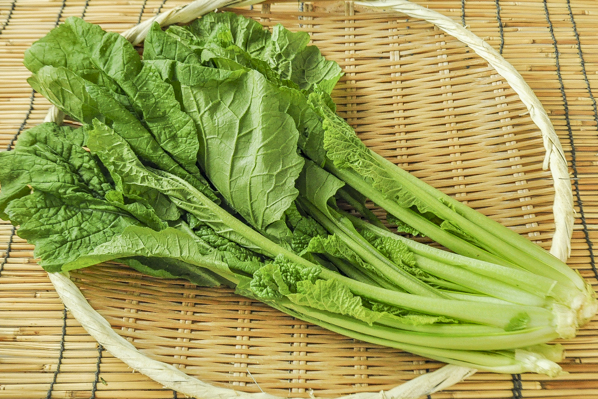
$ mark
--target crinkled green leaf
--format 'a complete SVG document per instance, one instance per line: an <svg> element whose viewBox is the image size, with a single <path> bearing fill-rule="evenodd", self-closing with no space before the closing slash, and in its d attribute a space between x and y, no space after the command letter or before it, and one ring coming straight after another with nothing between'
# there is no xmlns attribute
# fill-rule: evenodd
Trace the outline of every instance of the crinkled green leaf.
<svg viewBox="0 0 598 399"><path fill-rule="evenodd" d="M383 276L376 268L364 261L343 241L337 235L329 235L325 237L321 236L317 236L311 239L306 249L302 253L302 255L309 253L326 254L338 258L344 259L361 268L382 277Z"/></svg>
<svg viewBox="0 0 598 399"><path fill-rule="evenodd" d="M93 61L92 49L101 43L105 32L98 25L90 24L76 17L68 17L65 22L52 30L45 36L36 42L24 53L24 66L32 72L37 73L43 66L63 67L67 68L81 77L91 82L107 88L111 91L120 102L128 104L123 91L115 81L96 66Z"/></svg>
<svg viewBox="0 0 598 399"><path fill-rule="evenodd" d="M151 134L137 118L121 104L113 98L107 89L94 84L80 77L66 68L56 68L47 66L42 68L29 80L31 84L61 110L81 122L90 125L96 119L110 125L118 134L122 136L140 158L182 178L201 190L213 200L218 200L208 186L186 171L165 152Z"/></svg>
<svg viewBox="0 0 598 399"><path fill-rule="evenodd" d="M285 211L299 194L294 184L303 166L304 160L296 153L298 133L291 117L279 111L276 98L277 88L272 86L263 76L253 71L248 71L235 80L201 86L182 87L184 108L195 121L200 132L200 163L206 175L224 198L245 220L258 229L264 231L270 225L281 219Z"/></svg>
<svg viewBox="0 0 598 399"><path fill-rule="evenodd" d="M2 184L2 190L0 196L0 209L4 208L13 196L27 187L27 192L32 190L48 193L59 196L63 202L75 205L86 203L90 206L105 206L109 209L115 209L106 204L102 197L103 193L110 187L90 154L83 149L56 137L50 138L44 143L44 135L52 135L55 124L43 124L23 133L24 140L19 140L14 150L0 153L0 180ZM95 170L98 174L94 175Z"/></svg>
<svg viewBox="0 0 598 399"><path fill-rule="evenodd" d="M281 298L289 294L296 293L301 282L314 283L322 270L318 267L308 268L298 265L279 255L272 264L268 264L256 271L250 284L250 289L257 298L268 301Z"/></svg>
<svg viewBox="0 0 598 399"><path fill-rule="evenodd" d="M88 145L92 152L101 159L103 163L110 173L115 183L116 188L123 196L153 208L160 219L174 221L180 217L180 212L176 206L162 193L158 189L139 184L135 185L128 183L134 177L139 161L136 155L131 151L119 151L114 146L110 146L107 137L112 133L116 143L120 142L124 146L125 142L108 127L97 120L94 124L94 129L90 131ZM112 201L124 203L116 193L112 193L110 199ZM103 136L97 133L99 131L104 132Z"/></svg>
<svg viewBox="0 0 598 399"><path fill-rule="evenodd" d="M324 143L328 158L333 161L336 168L353 170L372 185L378 191L387 198L393 200L402 207L407 208L414 206L423 214L431 210L428 205L403 187L386 168L384 164L380 163L374 155L357 136L350 125L326 106L320 95L312 93L309 98L314 108L324 119L323 125L325 130Z"/></svg>
<svg viewBox="0 0 598 399"><path fill-rule="evenodd" d="M176 99L173 87L162 79L159 73L151 65L142 63L141 58L130 42L121 35L114 33L106 33L101 40L92 50L92 57L95 64L122 87L131 100L132 105L148 127L161 147L170 154L172 158L197 178L201 179L196 163L199 146L195 125L188 115L180 110L180 104Z"/></svg>
<svg viewBox="0 0 598 399"><path fill-rule="evenodd" d="M87 135L82 128L74 128L66 126L59 126L54 123L43 123L23 132L20 136L15 149L21 154L26 153L56 164L77 176L90 192L97 196L102 196L112 188L94 157L82 147ZM11 183L7 182L7 186Z"/></svg>
<svg viewBox="0 0 598 399"><path fill-rule="evenodd" d="M169 212L163 212L161 207L159 208L161 204L156 204L159 210L158 211L146 201L142 199L141 201L131 201L127 198L125 196L123 192L116 190L112 190L106 193L105 198L111 205L124 210L129 213L149 227L155 230L162 230L168 227L168 225L164 220L175 220L179 217L178 212L169 209ZM163 221L160 217L159 214L165 216Z"/></svg>
<svg viewBox="0 0 598 399"><path fill-rule="evenodd" d="M75 259L81 254L85 254L97 246L108 241L113 237L121 233L126 227L139 224L137 220L106 203L102 206L98 201L88 202L80 201L76 204L69 202L63 201L61 197L42 191L35 191L31 194L11 201L5 211L14 225L20 225L18 235L35 245L34 256L41 258L40 263L47 271L53 272L60 271L64 264Z"/></svg>
<svg viewBox="0 0 598 399"><path fill-rule="evenodd" d="M140 197L148 196L147 200L160 197L155 193L162 194L178 207L187 211L215 230L217 234L230 239L247 248L252 249L257 248L251 242L233 229L223 220L221 215L232 218L232 216L220 208L204 194L183 180L175 176L156 169L149 170L139 161L128 144L109 127L97 121L89 132L88 143L90 150L98 156L109 171L115 181L119 182L122 192L128 195L136 195ZM216 214L215 209L220 213Z"/></svg>
<svg viewBox="0 0 598 399"><path fill-rule="evenodd" d="M231 281L235 281L234 273L229 269L227 265L214 259L211 254L203 255L204 249L189 235L174 228L170 228L157 232L149 228L140 226L131 226L123 230L121 234L115 235L112 239L97 246L92 250L65 264L63 270L73 270L120 258L136 257L159 258L167 258L171 261L165 262L163 268L173 275L173 271L182 278L202 275L206 278L211 277L213 286L220 284L222 280L217 279L214 274L218 275ZM209 272L202 270L197 267L209 270ZM152 263L158 268L157 262Z"/></svg>
<svg viewBox="0 0 598 399"><path fill-rule="evenodd" d="M304 306L352 317L365 322L371 325L383 315L382 313L374 312L363 305L361 297L355 295L344 285L334 278L329 280L302 281L297 284L297 292L286 295L289 300L298 305Z"/></svg>
<svg viewBox="0 0 598 399"><path fill-rule="evenodd" d="M240 260L250 262L257 262L261 261L260 256L246 248L245 248L230 240L217 234L213 229L205 225L201 225L193 230L195 234L212 247L221 252L227 252L232 254Z"/></svg>
<svg viewBox="0 0 598 399"><path fill-rule="evenodd" d="M252 57L267 62L273 70L277 72L282 80L291 80L303 90L311 90L318 85L322 90L330 93L342 74L340 67L335 62L327 60L322 56L318 48L314 46L308 46L310 39L309 34L302 32L292 32L279 25L274 26L272 34L256 22L233 13L210 13L197 20L189 26L189 30L201 38L211 37L217 31L222 38L222 27L227 28L235 45L244 50Z"/></svg>
<svg viewBox="0 0 598 399"><path fill-rule="evenodd" d="M303 253L308 248L309 244L314 237L321 237L323 238L327 236L327 231L318 223L310 217L303 217L296 225L293 231L292 250L298 253Z"/></svg>
<svg viewBox="0 0 598 399"><path fill-rule="evenodd" d="M128 226L141 224L133 216L106 201L103 196L113 188L103 174L95 158L80 145L80 139L71 128L57 126L53 123L45 123L23 132L13 151L0 153L0 181L2 185L0 196L0 207L14 224L21 226L17 234L35 245L35 256L40 257L42 266L50 271L58 271L64 263L109 240Z"/></svg>
<svg viewBox="0 0 598 399"><path fill-rule="evenodd" d="M417 267L415 255L402 241L387 237L377 235L370 230L363 230L361 234L377 251L390 260L397 266L420 279L425 280L429 274Z"/></svg>
<svg viewBox="0 0 598 399"><path fill-rule="evenodd" d="M390 224L395 226L398 233L399 232L406 233L415 236L420 236L424 237L426 235L424 235L420 232L412 227L408 225L393 215L389 213L387 213L387 220Z"/></svg>

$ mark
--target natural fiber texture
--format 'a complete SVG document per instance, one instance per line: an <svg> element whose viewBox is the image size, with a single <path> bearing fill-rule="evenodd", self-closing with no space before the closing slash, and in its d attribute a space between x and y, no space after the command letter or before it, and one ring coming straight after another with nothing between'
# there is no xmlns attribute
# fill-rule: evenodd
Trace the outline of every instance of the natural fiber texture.
<svg viewBox="0 0 598 399"><path fill-rule="evenodd" d="M356 3L374 8L389 7L389 13L402 13L432 23L471 48L480 56L489 62L515 91L526 106L533 121L540 127L546 152L543 168L547 169L549 165L555 182L555 198L554 203L555 231L552 241L551 252L564 261L570 255L570 243L573 221L572 195L567 173L566 160L559 141L546 113L537 98L516 70L499 54L481 39L457 24L449 18L408 1L395 0L391 1L363 2ZM50 275L51 280L64 303L82 325L97 341L130 367L148 376L157 382L182 393L203 398L264 397L264 393L243 395L237 391L215 387L185 374L168 364L156 361L138 352L136 348L112 331L110 326L88 303L76 286L63 275ZM186 6L165 12L124 32L123 36L133 44L143 43L152 23L158 22L162 27L177 23L187 23L223 5L245 6L249 3L259 3L259 0L244 2L226 1L196 0ZM423 395L428 395L459 382L465 377L473 374L477 370L461 367L444 367L444 368L414 379L408 387L397 387L387 393L392 397L399 396L405 399L416 399ZM44 121L62 123L63 115L52 106ZM384 399L385 392L381 391L380 395L363 393L351 395L356 399L372 398L377 395ZM445 376L438 380L437 375Z"/></svg>
<svg viewBox="0 0 598 399"><path fill-rule="evenodd" d="M516 94L485 62L451 37L425 23L402 16L388 17L348 4L329 2L299 5L295 3L256 5L253 11L236 9L268 26L281 21L288 28L307 30L326 55L340 62L348 74L334 94L343 115L356 127L362 139L371 147L427 181L549 247L554 229L551 206L554 191L549 173L541 169L544 154L542 137ZM347 339L285 316L263 305L232 295L227 289L199 290L182 281L167 282L143 277L120 266L108 265L80 271L71 275L95 309L112 324L114 330L151 358L163 361L219 387L234 388L244 392L266 392L281 396L306 397L310 388L317 397L334 397L353 392L378 392L441 365L411 355ZM97 346L68 314L63 321L63 308L44 273L31 260L31 247L14 235L10 225L1 226L0 241L9 252L4 260L0 251L0 302L3 309L0 336L0 397L45 398L52 382L53 397L92 397L171 398L175 395L123 365ZM594 38L591 4L572 5L585 60L583 72L566 2L548 6L558 47L564 96L560 90L554 47L542 1L517 7L500 3L505 54L540 96L557 130L569 161L576 197L577 221L570 264L587 277L593 277L592 239L597 238L592 219L598 208L590 178L596 175L596 118L590 93L598 63L592 57ZM113 31L124 31L159 10L162 1L115 2L63 3L22 3L18 0L4 29L0 26L2 80L0 84L2 122L0 144L7 146L21 129L40 123L49 105L23 83L27 74L20 65L24 48L69 15L81 15ZM533 375L511 376L480 373L434 397L596 397L598 369L593 365L595 325L591 322L574 341L566 343L568 358L562 366L572 374L553 380ZM471 29L499 50L501 43L495 2L466 3L465 19ZM433 2L428 5L460 22L461 2ZM1 15L8 19L11 3ZM168 2L166 8L184 4Z"/></svg>
<svg viewBox="0 0 598 399"><path fill-rule="evenodd" d="M240 391L212 386L196 378L191 377L169 364L155 360L141 353L130 343L115 332L110 325L87 301L73 282L65 275L61 273L50 273L49 277L64 304L91 335L105 348L135 370L139 371L156 381L170 388L182 393L200 398L227 399L231 398L244 399L275 399L280 398L263 392L257 393L247 393ZM475 370L457 366L448 365L438 370L421 376L386 392L352 394L339 399L383 399L389 397L411 398L415 399L453 385L473 374Z"/></svg>
<svg viewBox="0 0 598 399"><path fill-rule="evenodd" d="M515 68L502 57L498 52L480 38L448 17L406 0L380 0L382 1L357 2L357 4L396 13L402 13L411 17L422 19L432 23L437 27L465 44L488 62L507 82L519 96L520 100L526 105L532 119L541 130L544 141L546 153L543 164L544 169L550 168L555 185L554 213L555 217L555 232L552 242L551 253L560 259L565 260L571 255L570 241L573 224L573 201L570 182L568 177L567 162L560 143L548 116L534 93Z"/></svg>

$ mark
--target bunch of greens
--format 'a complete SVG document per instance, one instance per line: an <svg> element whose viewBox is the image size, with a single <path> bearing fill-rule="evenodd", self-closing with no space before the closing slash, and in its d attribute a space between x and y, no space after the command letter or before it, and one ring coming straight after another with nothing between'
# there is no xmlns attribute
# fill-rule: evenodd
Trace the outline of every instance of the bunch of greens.
<svg viewBox="0 0 598 399"><path fill-rule="evenodd" d="M545 344L556 338L569 338L597 311L593 291L579 275L536 245L411 176L368 149L345 121L337 116L330 93L343 73L338 65L324 58L305 33L293 33L277 25L271 34L255 21L230 13L209 14L186 27L173 26L164 31L154 24L145 42L142 56L125 38L73 17L34 44L26 53L25 65L33 74L28 82L62 111L82 125L76 128L46 123L24 132L13 151L0 153L0 217L20 226L18 234L33 244L41 265L49 272L66 272L107 261L118 261L147 274L167 278L184 278L201 286L229 285L245 296L258 299L282 311L347 336L478 369L509 373L530 371L558 375L562 348ZM386 210L399 231L425 235L454 252L442 251L389 231L365 205L366 197ZM360 215L341 210L336 201L348 202Z"/></svg>

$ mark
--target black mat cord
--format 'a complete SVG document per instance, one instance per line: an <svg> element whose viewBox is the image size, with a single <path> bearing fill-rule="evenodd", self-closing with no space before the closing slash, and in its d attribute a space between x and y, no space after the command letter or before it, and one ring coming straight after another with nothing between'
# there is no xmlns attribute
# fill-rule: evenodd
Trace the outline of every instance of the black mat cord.
<svg viewBox="0 0 598 399"><path fill-rule="evenodd" d="M500 40L499 53L501 54L503 53L504 43L504 36L503 25L500 12L501 12L501 8L499 2L499 0L495 0L496 10L496 18L498 22L499 31L500 35Z"/></svg>
<svg viewBox="0 0 598 399"><path fill-rule="evenodd" d="M571 148L571 166L573 173L573 185L576 199L579 209L579 215L582 225L582 230L584 235L585 241L588 246L591 262L591 266L595 276L598 280L598 270L596 266L595 261L592 242L589 235L589 231L586 219L583 202L581 196L579 185L578 172L576 160L576 148L570 119L568 101L561 72L560 59L560 55L556 38L547 5L547 1L545 0L543 2L546 18L551 36L555 55L556 71L560 87L561 96L563 101L563 105L565 112L565 119L568 137ZM581 52L581 45L579 48L580 55L583 56Z"/></svg>
<svg viewBox="0 0 598 399"><path fill-rule="evenodd" d="M54 373L52 381L49 388L47 392L46 399L50 399L52 396L53 389L57 379L57 377L60 372L61 364L63 359L65 347L65 341L67 325L67 310L65 306L63 309L63 320L62 333L60 345L60 350L58 360L57 367Z"/></svg>
<svg viewBox="0 0 598 399"><path fill-rule="evenodd" d="M16 226L12 226L10 235L6 250L1 263L0 264L0 277L1 277L4 267L7 262L10 255L11 247L16 230Z"/></svg>
<svg viewBox="0 0 598 399"><path fill-rule="evenodd" d="M163 8L168 0L163 0L158 9L156 13L156 15L161 13Z"/></svg>
<svg viewBox="0 0 598 399"><path fill-rule="evenodd" d="M30 97L29 106L23 121L15 134L10 141L5 151L11 151L15 143L19 136L25 128L28 122L32 112L34 108L35 95L36 91L32 89Z"/></svg>
<svg viewBox="0 0 598 399"><path fill-rule="evenodd" d="M141 23L143 15L144 14L147 3L147 0L144 0L141 7L140 13L138 19L137 24Z"/></svg>
<svg viewBox="0 0 598 399"><path fill-rule="evenodd" d="M580 57L580 62L584 79L588 93L592 102L593 112L595 121L598 127L598 114L597 103L593 95L587 73L585 65L585 61L581 45L580 37L578 32L577 27L572 10L570 0L567 0L567 5L571 23L572 23L575 39L576 37L579 59Z"/></svg>
<svg viewBox="0 0 598 399"><path fill-rule="evenodd" d="M514 388L512 390L513 395L512 398L515 399L523 399L522 388L521 374L513 374L512 377L513 384Z"/></svg>
<svg viewBox="0 0 598 399"><path fill-rule="evenodd" d="M59 24L62 17L63 12L66 6L66 0L63 0L57 17L55 22L55 26L56 28Z"/></svg>
<svg viewBox="0 0 598 399"><path fill-rule="evenodd" d="M6 149L7 151L11 150L19 136L25 128L33 110L34 106L35 95L36 91L32 89L30 97L29 107L27 111L24 119L22 123L17 131L9 143ZM56 19L55 22L55 28L59 25L63 13L66 6L66 0L63 0Z"/></svg>
<svg viewBox="0 0 598 399"><path fill-rule="evenodd" d="M84 6L83 9L81 16L81 19L84 19L86 15L87 10L89 6L89 0L85 0Z"/></svg>
<svg viewBox="0 0 598 399"><path fill-rule="evenodd" d="M13 12L16 6L16 1L18 0L13 0L11 4L10 8L8 12L8 16L5 22L0 28L0 34L1 34L9 23L11 19Z"/></svg>
<svg viewBox="0 0 598 399"><path fill-rule="evenodd" d="M461 0L461 21L464 28L466 26L465 13L465 0Z"/></svg>
<svg viewBox="0 0 598 399"><path fill-rule="evenodd" d="M102 345L100 344L99 343L97 348L98 354L96 364L96 370L94 375L94 379L92 387L91 395L90 399L95 399L96 397L97 385L99 381L100 377L100 370L103 352L104 349Z"/></svg>
<svg viewBox="0 0 598 399"><path fill-rule="evenodd" d="M592 92L585 65L585 61L583 53L579 34L572 10L570 0L567 0L567 4L569 15L573 28L574 35L577 41L578 55L580 59L580 63L582 70L583 76L588 94L592 102L593 113L595 122L598 128L598 112L596 100ZM580 197L578 185L578 180L573 181L576 186L576 192L577 198L580 208L580 213L585 241L588 247L590 259L590 264L596 278L598 279L598 270L596 266L595 257L593 250L593 243L590 238L582 202ZM574 148L572 145L573 159L575 159L575 153ZM576 168L575 161L573 161L574 168ZM570 140L572 140L572 136L570 136ZM577 178L577 173L575 175Z"/></svg>

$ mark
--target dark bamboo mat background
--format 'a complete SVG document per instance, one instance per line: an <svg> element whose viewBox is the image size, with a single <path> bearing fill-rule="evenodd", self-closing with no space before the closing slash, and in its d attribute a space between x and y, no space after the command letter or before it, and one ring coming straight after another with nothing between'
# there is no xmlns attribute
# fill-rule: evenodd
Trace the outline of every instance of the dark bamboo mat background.
<svg viewBox="0 0 598 399"><path fill-rule="evenodd" d="M516 67L538 96L551 118L569 160L576 211L570 263L594 284L598 284L593 243L598 240L598 112L595 97L598 86L598 2L558 0L542 1L458 1L418 1L462 23L497 49ZM15 235L15 230L7 223L0 226L0 398L176 398L177 394L162 387L130 369L99 346L66 311L45 274L35 263L23 261L32 257L30 247ZM108 29L122 31L166 8L186 3L178 0L132 0L128 1L80 0L0 0L0 141L10 147L22 131L41 122L46 113L49 103L32 90L23 79L22 54L30 44L69 16L82 16L94 20L104 20ZM568 359L564 367L571 374L554 379L533 375L499 375L480 373L432 398L570 398L583 399L598 398L598 322L592 321L567 348Z"/></svg>

